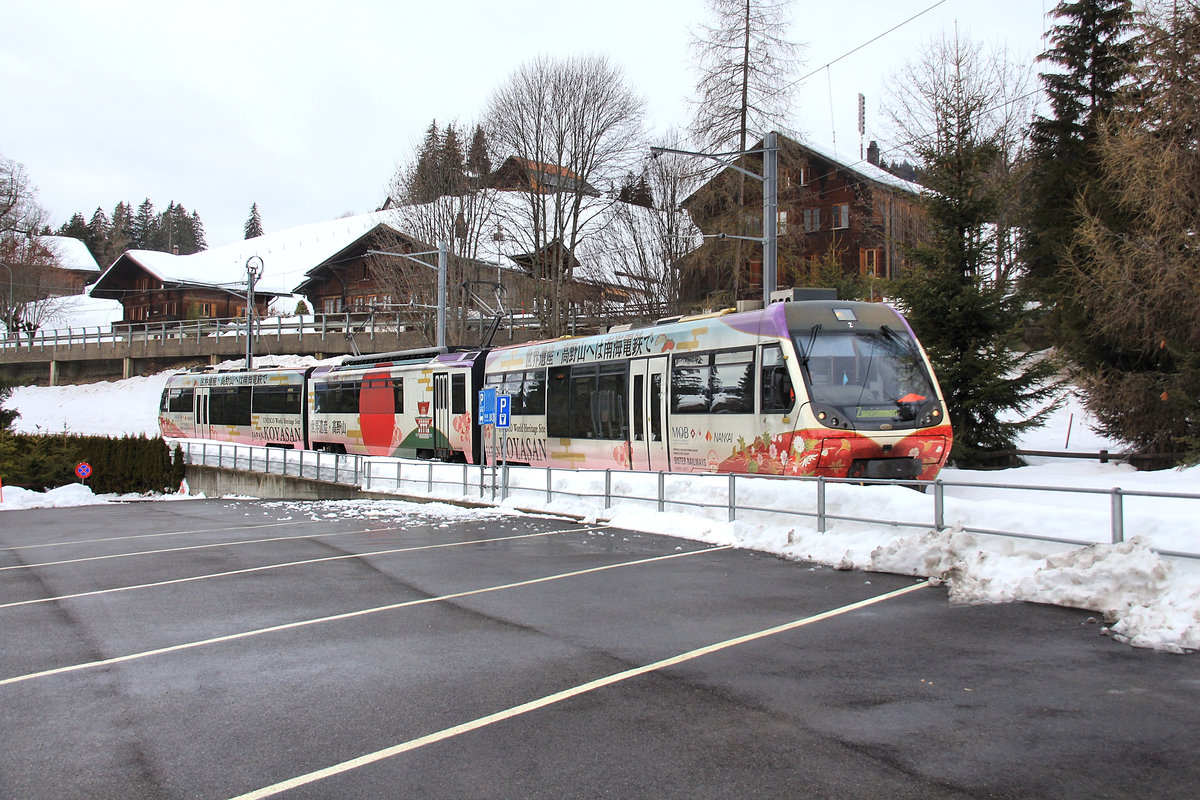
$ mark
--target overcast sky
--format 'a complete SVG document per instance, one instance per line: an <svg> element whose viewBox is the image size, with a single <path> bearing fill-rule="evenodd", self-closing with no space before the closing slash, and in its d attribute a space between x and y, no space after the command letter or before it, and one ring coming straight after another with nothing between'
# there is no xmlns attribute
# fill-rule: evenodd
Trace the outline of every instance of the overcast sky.
<svg viewBox="0 0 1200 800"><path fill-rule="evenodd" d="M632 88L645 97L652 131L685 126L694 80L687 34L706 18L705 0L604 0L594 3L555 0L341 0L209 0L185 3L173 0L0 0L5 32L0 49L0 154L24 164L56 227L77 210L89 218L94 210L150 198L160 212L173 200L202 216L210 248L239 239L252 202L257 202L267 231L375 210L398 163L407 159L432 119L470 123L481 116L489 96L522 62L536 55L605 54L624 71ZM938 0L796 0L792 39L807 44L801 74L817 71L800 85L790 127L827 149L858 158L857 92L867 95L868 134L886 147L890 137L878 108L891 75L917 54L924 41L954 32L1008 48L1013 56L1028 63L1041 51L1045 12L1053 0L945 0L930 12L826 69L820 67L935 4Z"/></svg>

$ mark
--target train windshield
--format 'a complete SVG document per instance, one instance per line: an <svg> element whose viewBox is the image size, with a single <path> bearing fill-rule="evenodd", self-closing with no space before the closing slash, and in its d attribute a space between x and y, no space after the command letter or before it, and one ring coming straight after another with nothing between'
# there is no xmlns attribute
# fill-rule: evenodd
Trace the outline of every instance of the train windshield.
<svg viewBox="0 0 1200 800"><path fill-rule="evenodd" d="M885 325L879 328L821 332L820 325L795 337L804 377L818 421L829 427L852 429L893 429L923 427L942 422L937 395L917 346L907 331L899 332Z"/></svg>

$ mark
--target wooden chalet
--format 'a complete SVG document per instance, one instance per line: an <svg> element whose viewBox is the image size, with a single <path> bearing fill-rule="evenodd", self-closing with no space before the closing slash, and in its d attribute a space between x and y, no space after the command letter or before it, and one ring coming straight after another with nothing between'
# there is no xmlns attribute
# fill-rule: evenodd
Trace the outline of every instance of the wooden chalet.
<svg viewBox="0 0 1200 800"><path fill-rule="evenodd" d="M488 187L503 191L519 191L546 194L578 191L587 196L600 196L600 192L568 168L552 164L538 162L515 156L509 156L497 170L487 176L485 180Z"/></svg>
<svg viewBox="0 0 1200 800"><path fill-rule="evenodd" d="M920 201L921 186L890 174L878 166L878 149L873 142L867 162L847 163L810 146L780 135L778 202L778 288L812 285L818 264L833 260L847 273L857 272L866 277L890 279L898 276L904 265L906 248L918 242L924 231L924 214ZM736 287L736 299L762 298L761 246L753 242L710 239L681 263L681 287L686 300L701 302ZM727 168L687 198L682 204L705 235L762 236L762 184ZM744 156L739 165L761 175L761 155ZM739 204L739 181L745 180Z"/></svg>
<svg viewBox="0 0 1200 800"><path fill-rule="evenodd" d="M132 250L124 253L101 277L89 292L90 296L120 301L124 311L121 323L170 322L238 317L245 316L246 300L244 278L242 286L215 284L190 274L185 265L174 262L188 257L153 251ZM281 292L256 291L254 296L255 314L265 317L269 303Z"/></svg>

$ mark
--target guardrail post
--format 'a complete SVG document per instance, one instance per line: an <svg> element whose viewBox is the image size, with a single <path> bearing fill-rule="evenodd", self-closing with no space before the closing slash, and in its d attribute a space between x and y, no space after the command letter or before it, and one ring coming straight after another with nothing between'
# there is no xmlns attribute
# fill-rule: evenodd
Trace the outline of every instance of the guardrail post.
<svg viewBox="0 0 1200 800"><path fill-rule="evenodd" d="M658 474L658 494L657 498L658 504L658 510L660 513L664 511L665 507L665 473L661 471Z"/></svg>
<svg viewBox="0 0 1200 800"><path fill-rule="evenodd" d="M340 455L335 453L334 456L335 463L334 476L333 483L340 483Z"/></svg>
<svg viewBox="0 0 1200 800"><path fill-rule="evenodd" d="M607 510L611 507L611 469L605 469L605 476L604 503L604 509Z"/></svg>
<svg viewBox="0 0 1200 800"><path fill-rule="evenodd" d="M944 521L944 487L943 482L940 478L934 481L934 524L935 530L939 531L944 530L945 526Z"/></svg>
<svg viewBox="0 0 1200 800"><path fill-rule="evenodd" d="M462 489L462 496L465 497L467 496L468 488L468 465L464 463L463 466Z"/></svg>
<svg viewBox="0 0 1200 800"><path fill-rule="evenodd" d="M1119 487L1112 490L1111 517L1111 536L1113 545L1124 541L1123 497L1122 491Z"/></svg>
<svg viewBox="0 0 1200 800"><path fill-rule="evenodd" d="M729 478L728 501L728 518L730 522L735 521L736 517L736 473L730 473Z"/></svg>
<svg viewBox="0 0 1200 800"><path fill-rule="evenodd" d="M546 501L548 505L552 500L552 468L548 467L546 473Z"/></svg>
<svg viewBox="0 0 1200 800"><path fill-rule="evenodd" d="M503 467L502 471L501 498L502 502L507 500L509 486L510 466L506 463Z"/></svg>
<svg viewBox="0 0 1200 800"><path fill-rule="evenodd" d="M353 477L353 481L352 485L359 486L359 479L361 468L361 456L355 455L353 462L354 470Z"/></svg>
<svg viewBox="0 0 1200 800"><path fill-rule="evenodd" d="M818 532L823 533L827 532L825 477L822 476L817 476L817 512Z"/></svg>

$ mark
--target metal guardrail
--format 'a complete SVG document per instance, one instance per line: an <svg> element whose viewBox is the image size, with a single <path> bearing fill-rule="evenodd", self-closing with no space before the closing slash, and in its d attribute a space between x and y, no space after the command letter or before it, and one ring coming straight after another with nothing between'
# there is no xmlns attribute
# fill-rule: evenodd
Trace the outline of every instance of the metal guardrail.
<svg viewBox="0 0 1200 800"><path fill-rule="evenodd" d="M192 440L177 440L185 454L186 463L334 482L382 494L415 495L497 504L513 499L532 509L551 505L556 496L603 502L606 511L619 501L639 502L663 512L674 506L724 510L731 522L748 513L813 518L820 533L828 533L835 522L844 522L941 531L949 528L968 533L1086 546L1102 543L1116 544L1125 541L1128 519L1127 498L1171 499L1197 502L1190 519L1200 512L1200 494L1064 487L1042 487L994 483L844 479L716 474L638 473L624 470L589 473L568 469L467 465L328 453ZM946 519L946 489L962 489L1094 496L1101 499L1109 530L1107 542L1092 539L1051 536L1038 533L975 527ZM921 521L830 513L828 493L831 486L842 485L908 486L930 497L929 517ZM811 508L760 508L740 502L738 489L766 481L781 481L811 485L816 493ZM717 501L682 499L667 490L672 480L704 481L709 488L703 495ZM614 491L614 476L645 475L642 485L656 485L656 492L648 496ZM582 475L603 479L603 492L586 492L556 484L556 478ZM1193 552L1154 548L1160 555L1200 559L1200 541Z"/></svg>
<svg viewBox="0 0 1200 800"><path fill-rule="evenodd" d="M167 320L36 331L32 334L0 335L0 350L67 349L92 345L113 345L188 340L200 341L208 337L245 337L245 318L230 318L194 320ZM351 311L295 317L270 317L256 321L255 336L260 339L270 337L278 340L316 335L324 339L330 334L341 335L349 331L373 340L377 334L397 334L404 331L422 329L430 325L432 316L428 307L416 305L386 312ZM665 308L628 305L613 308L610 313L572 315L567 322L572 333L631 319L643 319L665 315ZM511 340L514 330L537 329L540 325L535 315L511 310L503 315L501 330L508 329ZM472 317L467 328L477 330L490 324L491 319Z"/></svg>

